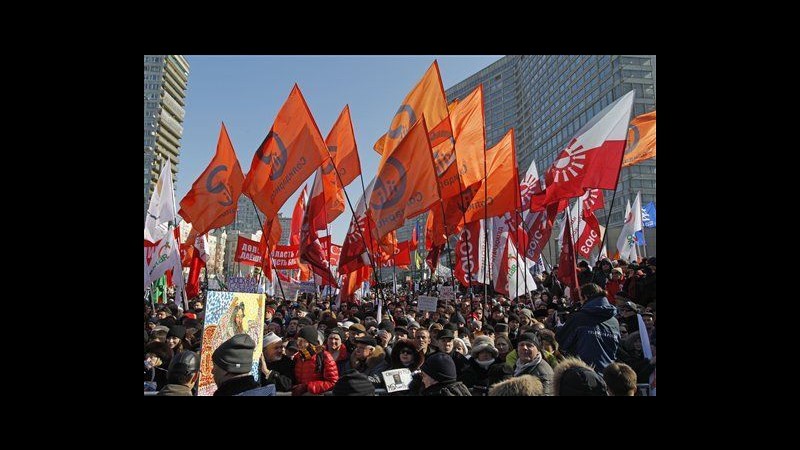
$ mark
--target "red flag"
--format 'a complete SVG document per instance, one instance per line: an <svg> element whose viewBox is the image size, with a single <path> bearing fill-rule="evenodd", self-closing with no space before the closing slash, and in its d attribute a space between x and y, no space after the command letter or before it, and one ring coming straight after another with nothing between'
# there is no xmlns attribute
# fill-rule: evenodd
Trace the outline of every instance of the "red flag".
<svg viewBox="0 0 800 450"><path fill-rule="evenodd" d="M342 303L357 303L353 294L361 287L363 282L369 279L372 274L372 268L369 266L363 266L357 270L345 274L342 281L342 285L340 293Z"/></svg>
<svg viewBox="0 0 800 450"><path fill-rule="evenodd" d="M576 246L580 255L588 259L592 248L600 244L601 238L599 223L593 211L588 216L584 216L583 220L587 223L576 243Z"/></svg>
<svg viewBox="0 0 800 450"><path fill-rule="evenodd" d="M593 211L602 209L604 205L604 195L602 189L590 189L581 197L582 205L582 211L581 215L585 218L593 215Z"/></svg>
<svg viewBox="0 0 800 450"><path fill-rule="evenodd" d="M444 243L443 245L435 246L429 250L428 254L426 257L426 262L429 267L431 271L435 272L439 262L439 256L441 252L444 247Z"/></svg>
<svg viewBox="0 0 800 450"><path fill-rule="evenodd" d="M200 292L199 279L200 269L206 265L199 256L199 252L195 251L192 258L188 279L185 287L187 296L190 299L197 297Z"/></svg>
<svg viewBox="0 0 800 450"><path fill-rule="evenodd" d="M322 278L322 285L338 286L335 278L330 269L330 264L327 255L323 250L317 234L316 228L313 223L314 217L324 217L325 199L324 195L317 190L321 190L321 183L317 182L319 178L317 178L314 183L315 188L311 195L311 199L303 217L303 220L299 238L300 248L299 257L301 262L309 265L311 270ZM318 171L317 176L321 174Z"/></svg>
<svg viewBox="0 0 800 450"><path fill-rule="evenodd" d="M569 214L566 214L566 218L565 233L563 237L557 277L562 283L570 287L571 296L573 300L580 298L577 274L576 261L571 229Z"/></svg>
<svg viewBox="0 0 800 450"><path fill-rule="evenodd" d="M258 242L245 238L242 236L238 236L236 251L234 261L239 262L244 265L261 266L262 264L263 254L260 250L261 246Z"/></svg>
<svg viewBox="0 0 800 450"><path fill-rule="evenodd" d="M179 213L201 235L215 228L219 228L233 222L238 203L238 199L241 194L244 176L226 129L223 122L221 128L216 153L206 169L193 184L190 190L181 201Z"/></svg>
<svg viewBox="0 0 800 450"><path fill-rule="evenodd" d="M415 221L414 229L413 229L410 241L410 249L415 250L418 248L418 231L419 223Z"/></svg>
<svg viewBox="0 0 800 450"><path fill-rule="evenodd" d="M351 220L347 235L343 244L340 258L339 273L349 273L357 270L364 265L370 265L368 258L367 253L371 252L375 253L373 248L368 252L367 241L370 247L376 247L376 243L373 239L371 230L374 230L374 223L367 212L366 205L366 201L371 194L375 182L374 178L367 187L366 194L361 197Z"/></svg>
<svg viewBox="0 0 800 450"><path fill-rule="evenodd" d="M249 172L244 182L243 191L267 217L276 217L278 212L285 202L304 180L329 157L327 148L298 86L295 84L287 100L281 108L269 133L254 155Z"/></svg>
<svg viewBox="0 0 800 450"><path fill-rule="evenodd" d="M394 252L393 260L395 266L402 266L410 264L409 241L403 241L399 242Z"/></svg>
<svg viewBox="0 0 800 450"><path fill-rule="evenodd" d="M547 171L545 178L545 188L543 204L548 204L561 200L583 195L585 190L590 188L615 189L627 137L627 132L633 100L633 90L601 111L579 130Z"/></svg>
<svg viewBox="0 0 800 450"><path fill-rule="evenodd" d="M483 255L481 252L481 241L483 232L480 221L476 221L465 225L455 247L456 258L455 265L455 276L462 285L469 286L469 279L474 284L478 284L480 278L482 278Z"/></svg>

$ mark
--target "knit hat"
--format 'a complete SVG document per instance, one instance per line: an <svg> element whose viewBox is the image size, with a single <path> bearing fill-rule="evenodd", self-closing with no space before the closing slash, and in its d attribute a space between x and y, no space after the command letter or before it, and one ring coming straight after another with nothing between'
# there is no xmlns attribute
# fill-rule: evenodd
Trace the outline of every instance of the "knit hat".
<svg viewBox="0 0 800 450"><path fill-rule="evenodd" d="M274 343L278 342L282 342L282 339L273 332L271 332L271 331L264 335L263 340L263 347L266 347Z"/></svg>
<svg viewBox="0 0 800 450"><path fill-rule="evenodd" d="M564 371L560 379L559 391L556 395L563 396L607 396L606 384L602 377L593 370L583 367L571 367Z"/></svg>
<svg viewBox="0 0 800 450"><path fill-rule="evenodd" d="M316 346L320 345L319 339L319 335L317 329L312 326L305 326L299 332L298 336L306 340L311 344Z"/></svg>
<svg viewBox="0 0 800 450"><path fill-rule="evenodd" d="M235 374L241 374L248 373L251 369L253 358L253 354L256 344L249 335L243 333L235 335L220 345L212 354L212 361L219 367L228 372Z"/></svg>
<svg viewBox="0 0 800 450"><path fill-rule="evenodd" d="M186 333L186 329L184 326L180 325L173 325L173 326L169 328L169 332L168 333L167 338L172 337L176 337L179 339L184 339Z"/></svg>
<svg viewBox="0 0 800 450"><path fill-rule="evenodd" d="M334 386L332 392L334 396L375 396L375 388L366 375L355 370L351 370L341 376Z"/></svg>
<svg viewBox="0 0 800 450"><path fill-rule="evenodd" d="M517 344L524 342L530 342L535 345L537 349L541 349L541 342L537 334L533 332L526 332L519 335L517 339Z"/></svg>
<svg viewBox="0 0 800 450"><path fill-rule="evenodd" d="M429 356L421 367L421 371L428 375L439 382L455 381L457 376L455 364L451 356L445 353L437 352Z"/></svg>

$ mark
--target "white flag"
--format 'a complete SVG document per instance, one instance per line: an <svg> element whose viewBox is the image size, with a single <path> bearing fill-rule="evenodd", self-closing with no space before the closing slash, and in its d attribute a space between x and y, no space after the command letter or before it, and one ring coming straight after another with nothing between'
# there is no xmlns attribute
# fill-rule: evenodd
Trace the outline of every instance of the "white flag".
<svg viewBox="0 0 800 450"><path fill-rule="evenodd" d="M633 205L628 204L626 208L626 218L617 242L617 249L621 258L627 261L635 261L636 259L635 223L635 211L641 211L641 202L640 195L638 193ZM641 214L639 214L639 220L641 224Z"/></svg>
<svg viewBox="0 0 800 450"><path fill-rule="evenodd" d="M154 243L163 238L171 229L177 226L174 193L172 179L171 164L168 158L163 166L151 197L145 222L144 239Z"/></svg>

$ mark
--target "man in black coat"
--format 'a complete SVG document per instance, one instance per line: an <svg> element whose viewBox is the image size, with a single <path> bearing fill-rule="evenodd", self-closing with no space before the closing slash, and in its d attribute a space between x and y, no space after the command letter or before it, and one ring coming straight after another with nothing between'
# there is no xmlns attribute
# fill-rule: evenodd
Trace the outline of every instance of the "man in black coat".
<svg viewBox="0 0 800 450"><path fill-rule="evenodd" d="M572 314L566 324L557 331L556 338L560 345L560 351L564 354L577 356L600 373L609 365L615 361L620 340L619 323L616 317L616 307L609 303L604 290L593 282L581 286L582 306L580 310Z"/></svg>

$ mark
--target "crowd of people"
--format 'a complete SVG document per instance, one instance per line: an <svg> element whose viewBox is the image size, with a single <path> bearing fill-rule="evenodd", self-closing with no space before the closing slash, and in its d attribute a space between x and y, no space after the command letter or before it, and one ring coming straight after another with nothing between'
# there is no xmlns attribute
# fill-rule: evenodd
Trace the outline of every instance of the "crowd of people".
<svg viewBox="0 0 800 450"><path fill-rule="evenodd" d="M335 298L302 294L296 301L268 296L264 314L264 333L257 380L251 373L256 342L248 333L233 334L212 352L213 376L217 389L214 396L243 395L323 395L346 396L364 395L417 396L605 396L656 395L656 257L634 263L602 259L592 268L585 260L578 264L580 297L570 292L554 277L557 267L536 277L539 290L511 299L502 295L473 294L462 287L455 300L439 299L436 311L419 311L417 295L435 295L442 284L429 284L417 292L383 290L369 294L358 303L337 303ZM173 302L161 306L144 302L144 389L160 396L196 395L205 316L203 293L184 312ZM388 386L384 372L406 368L412 377L406 387L397 376ZM376 306L380 301L381 317Z"/></svg>

